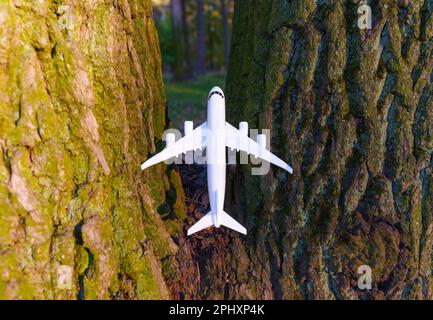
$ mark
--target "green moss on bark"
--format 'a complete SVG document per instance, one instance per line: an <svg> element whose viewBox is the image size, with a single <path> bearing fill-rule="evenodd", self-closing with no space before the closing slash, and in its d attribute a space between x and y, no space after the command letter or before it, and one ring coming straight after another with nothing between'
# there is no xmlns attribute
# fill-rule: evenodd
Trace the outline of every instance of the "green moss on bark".
<svg viewBox="0 0 433 320"><path fill-rule="evenodd" d="M176 248L156 209L167 201L164 181L170 181L162 164L145 173L140 171L140 163L155 151L155 142L161 138L165 125L165 101L157 36L151 15L151 1L126 1L121 3L49 2L8 1L0 3L0 87L2 92L0 98L0 294L2 298L73 298L96 299L119 298L169 298L160 260L173 254ZM57 285L61 266L73 271L70 289L64 289ZM176 202L177 217L182 217L182 205Z"/></svg>

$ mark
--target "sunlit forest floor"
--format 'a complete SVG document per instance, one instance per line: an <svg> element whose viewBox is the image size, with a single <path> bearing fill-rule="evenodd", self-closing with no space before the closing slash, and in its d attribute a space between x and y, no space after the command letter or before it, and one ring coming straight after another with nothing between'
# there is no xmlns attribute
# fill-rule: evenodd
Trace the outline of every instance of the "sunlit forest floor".
<svg viewBox="0 0 433 320"><path fill-rule="evenodd" d="M173 128L183 130L183 125L184 121L189 120L194 121L194 128L206 120L206 102L209 91L212 87L217 86L221 87L224 91L225 81L225 73L209 73L205 75L189 81L177 82L172 81L169 75L164 75L166 94L167 94L168 108L168 115L173 124Z"/></svg>

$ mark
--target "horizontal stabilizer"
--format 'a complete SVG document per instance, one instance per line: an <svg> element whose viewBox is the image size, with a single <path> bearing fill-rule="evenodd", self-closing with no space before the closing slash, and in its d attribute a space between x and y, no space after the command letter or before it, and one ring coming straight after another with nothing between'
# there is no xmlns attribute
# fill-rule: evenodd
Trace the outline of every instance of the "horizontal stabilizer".
<svg viewBox="0 0 433 320"><path fill-rule="evenodd" d="M211 217L211 212L209 212L189 229L188 230L188 236L189 236L208 227L213 225L212 216Z"/></svg>
<svg viewBox="0 0 433 320"><path fill-rule="evenodd" d="M225 212L223 212L222 215L220 222L221 224L227 227L245 235L247 234L247 231L245 227L244 227L229 215Z"/></svg>

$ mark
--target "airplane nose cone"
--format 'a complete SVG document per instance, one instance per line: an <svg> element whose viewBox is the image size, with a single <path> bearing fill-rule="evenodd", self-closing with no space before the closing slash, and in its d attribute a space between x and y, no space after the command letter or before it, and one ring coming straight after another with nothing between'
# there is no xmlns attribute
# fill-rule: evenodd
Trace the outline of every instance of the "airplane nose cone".
<svg viewBox="0 0 433 320"><path fill-rule="evenodd" d="M216 86L212 88L210 92L216 91L222 93L223 93L222 89L220 87Z"/></svg>
<svg viewBox="0 0 433 320"><path fill-rule="evenodd" d="M224 100L225 98L223 91L220 87L216 86L214 87L210 90L210 92L208 97L209 99L214 95L216 95L223 98Z"/></svg>

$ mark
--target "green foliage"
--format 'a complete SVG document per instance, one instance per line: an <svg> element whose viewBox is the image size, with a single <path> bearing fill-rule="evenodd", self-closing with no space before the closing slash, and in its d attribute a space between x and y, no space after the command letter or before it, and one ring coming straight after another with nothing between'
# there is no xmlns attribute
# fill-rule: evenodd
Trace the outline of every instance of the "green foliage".
<svg viewBox="0 0 433 320"><path fill-rule="evenodd" d="M174 35L171 17L171 14L167 14L169 15L164 16L156 22L156 27L158 32L162 58L163 63L172 67L174 63L174 45L175 47Z"/></svg>
<svg viewBox="0 0 433 320"><path fill-rule="evenodd" d="M154 14L158 31L163 64L165 72L174 73L181 79L190 78L194 71L194 61L197 57L197 9L195 0L185 0L185 10L183 18L186 25L181 27L177 33L173 26L172 11L168 3L163 3L154 1ZM204 7L206 58L207 69L214 71L224 70L226 66L223 21L223 17L220 0L207 0ZM226 0L227 29L231 30L231 24L234 8L234 2ZM191 63L191 70L186 70Z"/></svg>
<svg viewBox="0 0 433 320"><path fill-rule="evenodd" d="M220 70L225 68L224 45L223 36L222 20L222 16L218 0L218 4L214 1L210 1L206 4L205 9L206 33L206 57L207 61L208 69L213 70Z"/></svg>

